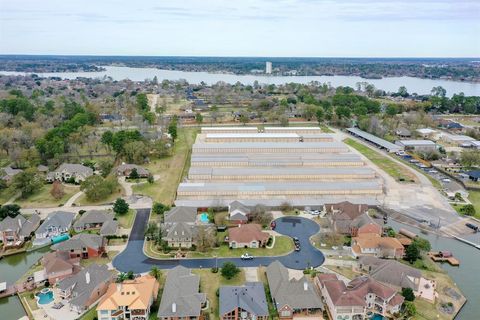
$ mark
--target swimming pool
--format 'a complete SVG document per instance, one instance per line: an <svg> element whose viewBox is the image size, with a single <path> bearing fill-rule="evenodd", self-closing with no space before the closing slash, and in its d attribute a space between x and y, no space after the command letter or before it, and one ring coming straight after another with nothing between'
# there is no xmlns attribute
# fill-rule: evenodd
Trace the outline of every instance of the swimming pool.
<svg viewBox="0 0 480 320"><path fill-rule="evenodd" d="M36 294L38 304L43 305L51 303L54 299L53 295L53 291L50 289L45 288Z"/></svg>
<svg viewBox="0 0 480 320"><path fill-rule="evenodd" d="M383 320L384 318L383 316L378 314L375 314L369 319L374 320Z"/></svg>
<svg viewBox="0 0 480 320"><path fill-rule="evenodd" d="M209 223L209 218L208 213L204 213L206 212L200 214L200 222L205 223Z"/></svg>

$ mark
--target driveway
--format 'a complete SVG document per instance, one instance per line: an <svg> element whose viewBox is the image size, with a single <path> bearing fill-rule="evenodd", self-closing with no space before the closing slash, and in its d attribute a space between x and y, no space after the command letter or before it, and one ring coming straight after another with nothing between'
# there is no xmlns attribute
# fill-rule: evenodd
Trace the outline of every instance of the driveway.
<svg viewBox="0 0 480 320"><path fill-rule="evenodd" d="M305 218L288 216L276 219L276 231L281 234L293 237L298 237L301 244L301 252L294 251L286 255L274 257L257 257L252 260L248 260L244 261L239 258L201 258L179 259L156 259L147 257L143 252L144 238L144 232L149 219L150 209L138 209L131 235L126 249L114 258L113 265L116 269L122 272L132 271L136 273L148 272L154 265L161 269L169 269L181 265L188 268L211 268L216 266L220 266L227 261L235 263L239 267L253 267L266 266L277 260L288 268L293 269L302 270L308 267L317 267L323 264L325 259L323 254L310 243L309 238L319 232L319 225L311 220Z"/></svg>

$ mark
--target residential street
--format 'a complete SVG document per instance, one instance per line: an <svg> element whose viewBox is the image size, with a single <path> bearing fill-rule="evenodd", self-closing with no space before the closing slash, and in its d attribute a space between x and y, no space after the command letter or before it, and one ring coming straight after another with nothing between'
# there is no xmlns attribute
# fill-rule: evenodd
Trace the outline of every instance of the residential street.
<svg viewBox="0 0 480 320"><path fill-rule="evenodd" d="M256 257L252 260L245 261L238 258L222 258L176 259L155 259L147 257L143 252L144 236L144 232L148 222L150 209L138 209L136 217L129 241L126 249L113 259L113 266L120 271L125 272L132 271L136 273L141 273L149 271L153 265L163 269L168 269L180 265L190 268L211 268L217 265L220 267L224 262L229 261L234 263L239 267L251 267L266 266L277 259L288 268L293 269L302 270L310 266L315 267L320 266L325 260L324 255L317 249L311 245L309 238L318 232L319 228L318 224L311 220L305 218L289 216L279 218L276 220L277 226L275 231L281 234L289 236L295 236L299 238L301 245L301 252L294 251L286 255L277 257Z"/></svg>

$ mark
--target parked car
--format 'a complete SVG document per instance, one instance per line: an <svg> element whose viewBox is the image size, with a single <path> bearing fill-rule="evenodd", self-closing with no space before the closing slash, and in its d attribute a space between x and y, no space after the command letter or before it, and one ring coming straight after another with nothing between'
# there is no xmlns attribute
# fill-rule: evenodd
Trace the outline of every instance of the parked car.
<svg viewBox="0 0 480 320"><path fill-rule="evenodd" d="M246 253L242 255L241 254L241 259L244 260L251 260L255 258L247 253Z"/></svg>
<svg viewBox="0 0 480 320"><path fill-rule="evenodd" d="M301 248L299 243L296 243L295 246L295 251L299 252L301 249Z"/></svg>
<svg viewBox="0 0 480 320"><path fill-rule="evenodd" d="M442 181L447 183L452 181L450 180L452 179L447 178L443 178Z"/></svg>

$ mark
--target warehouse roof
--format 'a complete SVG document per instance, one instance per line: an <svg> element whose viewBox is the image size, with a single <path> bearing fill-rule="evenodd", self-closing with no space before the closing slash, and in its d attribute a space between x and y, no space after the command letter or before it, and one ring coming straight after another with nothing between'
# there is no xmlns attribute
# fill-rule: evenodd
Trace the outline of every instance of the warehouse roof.
<svg viewBox="0 0 480 320"><path fill-rule="evenodd" d="M307 183L301 182L278 183L270 182L263 182L235 183L237 182L221 183L217 182L195 183L188 182L179 184L178 192L187 191L230 191L247 192L256 191L260 192L265 191L303 190L364 190L377 189L381 188L381 184L376 181L355 182L349 181L347 182L311 182Z"/></svg>
<svg viewBox="0 0 480 320"><path fill-rule="evenodd" d="M230 131L234 130L243 131L247 132L252 131L258 132L258 128L256 127L202 127L201 129L202 133L204 133L208 131L223 132L221 131L227 132L225 131Z"/></svg>
<svg viewBox="0 0 480 320"><path fill-rule="evenodd" d="M244 167L233 170L231 168L223 167L218 168L198 167L191 167L189 171L190 175L236 176L241 175L241 176L262 175L300 175L298 174L314 175L371 175L375 173L375 171L367 167L353 168L346 168L342 167L338 168L298 167Z"/></svg>
<svg viewBox="0 0 480 320"><path fill-rule="evenodd" d="M281 130L288 131L293 131L293 132L297 130L298 131L302 130L303 131L309 130L314 131L321 131L321 128L317 127L265 127L264 130L265 132L272 131L283 131Z"/></svg>
<svg viewBox="0 0 480 320"><path fill-rule="evenodd" d="M342 152L347 152L348 148L344 144L337 142L280 142L273 145L269 143L267 144L263 142L236 142L232 143L216 143L212 144L204 143L195 143L193 146L193 153L198 149L258 149L273 148L277 149L281 148L292 149L335 149L342 150Z"/></svg>
<svg viewBox="0 0 480 320"><path fill-rule="evenodd" d="M348 128L347 131L356 136L358 136L382 148L384 148L391 152L400 151L401 147L378 137L367 132L361 130L357 128Z"/></svg>
<svg viewBox="0 0 480 320"><path fill-rule="evenodd" d="M257 139L266 138L300 138L299 134L293 133L253 133L247 132L249 133L207 133L206 136L207 139L212 138L220 139L225 138L223 139L232 138L232 139L239 138L259 138Z"/></svg>
<svg viewBox="0 0 480 320"><path fill-rule="evenodd" d="M435 142L434 142L430 140L400 140L395 143L397 143L404 146L434 146L436 145Z"/></svg>
<svg viewBox="0 0 480 320"><path fill-rule="evenodd" d="M280 160L290 161L307 160L317 160L321 161L325 160L329 161L334 160L340 161L345 160L356 160L361 161L361 157L359 155L352 153L337 153L333 154L325 153L277 153L268 154L248 153L249 154L241 153L231 153L227 154L192 154L192 162L199 161L242 161L273 160L277 161Z"/></svg>

